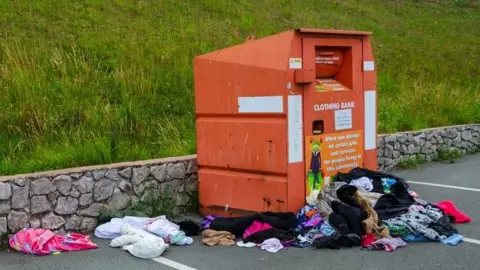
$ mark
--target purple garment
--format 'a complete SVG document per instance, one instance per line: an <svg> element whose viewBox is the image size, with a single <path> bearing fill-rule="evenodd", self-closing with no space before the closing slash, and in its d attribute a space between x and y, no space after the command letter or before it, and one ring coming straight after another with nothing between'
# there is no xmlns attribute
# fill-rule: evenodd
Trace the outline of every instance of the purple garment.
<svg viewBox="0 0 480 270"><path fill-rule="evenodd" d="M314 227L315 227L320 223L322 222L322 219L319 213L313 215L310 219L306 221L301 224L303 228Z"/></svg>
<svg viewBox="0 0 480 270"><path fill-rule="evenodd" d="M205 217L204 218L201 223L201 229L204 230L209 229L211 224L217 217L218 216L213 215L209 215Z"/></svg>

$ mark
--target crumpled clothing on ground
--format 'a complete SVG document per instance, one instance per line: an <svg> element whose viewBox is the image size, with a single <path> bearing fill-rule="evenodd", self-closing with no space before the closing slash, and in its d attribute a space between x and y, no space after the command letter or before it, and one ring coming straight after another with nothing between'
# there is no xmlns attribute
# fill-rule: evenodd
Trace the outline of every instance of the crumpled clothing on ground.
<svg viewBox="0 0 480 270"><path fill-rule="evenodd" d="M273 228L272 227L270 224L257 221L254 221L252 225L246 229L245 233L243 235L243 239L244 239L251 235L255 233L269 229Z"/></svg>
<svg viewBox="0 0 480 270"><path fill-rule="evenodd" d="M145 230L158 236L162 238L165 242L169 244L173 244L182 246L185 245L189 245L193 243L193 239L191 237L187 237L183 231L180 231L180 226L174 223L169 221L165 216L160 216L159 218L152 222L147 223L145 226Z"/></svg>
<svg viewBox="0 0 480 270"><path fill-rule="evenodd" d="M169 246L162 238L140 229L135 228L127 223L123 223L121 227L121 233L122 235L114 239L110 243L110 247L120 247L125 250L132 254L133 256L144 259L148 259L155 258L161 256L165 250Z"/></svg>
<svg viewBox="0 0 480 270"><path fill-rule="evenodd" d="M397 182L395 179L391 178L381 178L383 189L384 193L387 194L391 192L391 186Z"/></svg>
<svg viewBox="0 0 480 270"><path fill-rule="evenodd" d="M146 224L154 221L161 217L148 218L150 217L144 217L126 216L122 218L115 218L111 219L111 221L104 224L98 226L95 230L95 236L102 239L113 239L122 235L120 231L123 224L127 223L133 227L139 229L143 229Z"/></svg>
<svg viewBox="0 0 480 270"><path fill-rule="evenodd" d="M392 238L393 237L405 237L411 234L410 230L404 225L394 225L387 222L383 222L383 225L387 227Z"/></svg>
<svg viewBox="0 0 480 270"><path fill-rule="evenodd" d="M288 231L279 230L275 228L271 228L266 230L257 232L250 235L246 238L243 239L244 242L248 242L261 243L266 240L271 238L275 238L279 239L282 243L293 240L295 240L297 236L296 232L292 230Z"/></svg>
<svg viewBox="0 0 480 270"><path fill-rule="evenodd" d="M373 234L374 233L368 233L370 234L363 235L362 238L362 247L367 247L369 246L377 240Z"/></svg>
<svg viewBox="0 0 480 270"><path fill-rule="evenodd" d="M318 210L316 206L303 206L298 212L296 216L298 223L297 228L296 226L296 231L299 232L303 231L303 230L315 227L323 221Z"/></svg>
<svg viewBox="0 0 480 270"><path fill-rule="evenodd" d="M366 217L366 216L363 210L359 208L343 204L337 201L332 202L332 212L329 217L329 223L337 229L341 233L346 235L352 233L358 235L359 237L363 234L362 231L362 222Z"/></svg>
<svg viewBox="0 0 480 270"><path fill-rule="evenodd" d="M225 231L217 231L209 229L202 231L202 241L205 245L212 246L218 245L225 246L230 246L235 245L235 235L229 232Z"/></svg>
<svg viewBox="0 0 480 270"><path fill-rule="evenodd" d="M457 223L467 223L471 222L472 219L466 214L459 210L457 208L453 202L451 201L440 201L442 202L434 203L434 205L435 205L442 209L446 215L450 215L454 217L454 222Z"/></svg>
<svg viewBox="0 0 480 270"><path fill-rule="evenodd" d="M327 236L330 236L336 233L335 229L327 222L329 221L325 221L324 223L318 225L302 235L298 235L296 240L294 244L294 246L299 247L311 247L315 239Z"/></svg>
<svg viewBox="0 0 480 270"><path fill-rule="evenodd" d="M372 192L366 192L359 189L358 191L357 189L358 194L368 201L371 206L374 208L379 198L383 196L384 194Z"/></svg>
<svg viewBox="0 0 480 270"><path fill-rule="evenodd" d="M235 244L240 247L249 248L257 246L257 244L251 242L247 242L239 241Z"/></svg>
<svg viewBox="0 0 480 270"><path fill-rule="evenodd" d="M402 239L407 242L426 242L431 241L431 240L423 236L416 235L410 234L409 235L403 236Z"/></svg>
<svg viewBox="0 0 480 270"><path fill-rule="evenodd" d="M323 219L327 219L328 217L333 211L331 207L331 203L334 201L339 201L337 197L337 191L338 189L347 184L344 182L334 182L330 184L325 186L318 194L316 201L316 205L318 210L320 214Z"/></svg>
<svg viewBox="0 0 480 270"><path fill-rule="evenodd" d="M449 237L454 234L458 233L458 232L455 227L452 223L449 216L445 215L440 218L437 222L429 224L429 228L430 228L434 230L439 234L444 236Z"/></svg>
<svg viewBox="0 0 480 270"><path fill-rule="evenodd" d="M383 238L374 242L370 245L362 248L362 249L367 250L384 250L388 252L392 252L396 249L399 248L404 247L408 244L405 242L400 238Z"/></svg>
<svg viewBox="0 0 480 270"><path fill-rule="evenodd" d="M438 241L445 239L447 236L438 234L438 232L428 226L440 220L444 216L441 210L435 207L430 206L426 206L424 210L421 210L410 213L404 214L398 217L384 221L389 226L403 226L407 227L409 231L413 234L417 235L421 235L433 240Z"/></svg>
<svg viewBox="0 0 480 270"><path fill-rule="evenodd" d="M282 249L283 247L279 239L273 238L272 238L264 241L260 246L261 249L271 253L275 253Z"/></svg>
<svg viewBox="0 0 480 270"><path fill-rule="evenodd" d="M38 255L48 255L55 252L74 251L92 249L96 249L98 246L90 240L89 236L73 233L68 234L64 236L59 235L48 229L41 229L25 228L14 234L9 240L9 244L10 248L23 253Z"/></svg>
<svg viewBox="0 0 480 270"><path fill-rule="evenodd" d="M334 249L339 249L342 247L347 247L360 246L362 240L358 235L352 234L345 235L341 234L334 234L336 235L327 236L315 239L315 240L312 245L314 247L317 249L325 248Z"/></svg>
<svg viewBox="0 0 480 270"><path fill-rule="evenodd" d="M455 246L457 245L463 240L464 236L458 234L454 234L449 237L443 240L441 240L442 243L448 245Z"/></svg>
<svg viewBox="0 0 480 270"><path fill-rule="evenodd" d="M416 211L425 209L426 208L422 205L418 205L414 204L410 206L408 210L408 213L414 212Z"/></svg>
<svg viewBox="0 0 480 270"><path fill-rule="evenodd" d="M269 224L273 227L282 230L288 230L293 229L297 226L297 222L296 215L290 212L263 212L246 216L234 217L227 218L221 217L216 218L210 223L209 228L213 230L220 231L227 231L233 234L238 236L243 235L246 229L252 225L254 221L265 222Z"/></svg>
<svg viewBox="0 0 480 270"><path fill-rule="evenodd" d="M213 215L209 215L205 216L201 223L201 229L204 230L209 229L211 224L213 221L213 220L217 218L217 216Z"/></svg>
<svg viewBox="0 0 480 270"><path fill-rule="evenodd" d="M377 212L375 211L366 199L362 197L358 191L353 194L353 197L358 204L362 207L367 214L367 218L362 221L363 229L365 234L369 234L372 233L376 236L380 238L390 238L388 227L384 226L379 226L379 221Z"/></svg>
<svg viewBox="0 0 480 270"><path fill-rule="evenodd" d="M361 177L361 178L354 180L353 180L348 184L356 187L362 190L368 192L372 191L374 187L373 186L372 181L374 180L367 178L369 177Z"/></svg>

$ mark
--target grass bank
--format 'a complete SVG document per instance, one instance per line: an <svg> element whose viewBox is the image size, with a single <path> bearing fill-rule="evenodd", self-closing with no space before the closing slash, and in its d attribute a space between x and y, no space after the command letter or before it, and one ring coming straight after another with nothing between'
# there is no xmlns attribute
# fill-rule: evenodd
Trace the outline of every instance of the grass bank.
<svg viewBox="0 0 480 270"><path fill-rule="evenodd" d="M365 1L343 0L333 1L287 0L183 0L142 1L124 0L92 0L86 1L55 0L0 1L0 121L0 175L120 161L189 154L195 153L195 141L192 75L192 58L197 55L242 42L247 36L254 35L258 38L296 27L338 28L374 31L373 42L379 75L380 107L379 124L381 133L452 124L480 122L480 26L480 5L474 1Z"/></svg>

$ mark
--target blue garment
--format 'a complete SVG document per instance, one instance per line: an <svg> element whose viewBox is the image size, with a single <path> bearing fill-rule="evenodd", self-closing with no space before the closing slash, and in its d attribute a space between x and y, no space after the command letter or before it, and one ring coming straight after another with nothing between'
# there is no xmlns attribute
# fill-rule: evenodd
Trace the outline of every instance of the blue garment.
<svg viewBox="0 0 480 270"><path fill-rule="evenodd" d="M327 222L322 223L319 230L320 230L321 233L326 236L330 236L334 234L335 233L335 229L326 221Z"/></svg>
<svg viewBox="0 0 480 270"><path fill-rule="evenodd" d="M386 193L390 193L391 191L390 189L392 185L396 183L396 180L392 178L381 178L383 189L385 194Z"/></svg>
<svg viewBox="0 0 480 270"><path fill-rule="evenodd" d="M411 235L409 235L402 237L403 240L407 242L425 242L430 241L430 240L423 236L410 234Z"/></svg>
<svg viewBox="0 0 480 270"><path fill-rule="evenodd" d="M458 234L454 234L449 237L443 240L440 241L444 244L455 246L457 245L463 240L464 236Z"/></svg>

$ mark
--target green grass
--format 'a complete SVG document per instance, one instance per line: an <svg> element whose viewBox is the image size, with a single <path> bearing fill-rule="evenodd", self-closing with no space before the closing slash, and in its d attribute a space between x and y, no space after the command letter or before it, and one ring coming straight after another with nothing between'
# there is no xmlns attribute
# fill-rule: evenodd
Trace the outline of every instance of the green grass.
<svg viewBox="0 0 480 270"><path fill-rule="evenodd" d="M379 77L378 86L380 94L379 125L381 133L453 124L480 122L480 38L480 5L474 1L362 1L346 0L330 1L296 0L197 0L186 1L160 0L92 0L88 1L54 0L4 0L0 5L0 174L12 174L85 165L189 154L195 153L195 135L192 66L194 56L243 42L246 37L254 35L258 38L297 27L309 27L369 30L374 32L373 43Z"/></svg>
<svg viewBox="0 0 480 270"><path fill-rule="evenodd" d="M405 158L402 158L398 163L396 167L400 169L414 169L418 168L423 164L426 162L425 159L426 158L422 155L419 154L417 155Z"/></svg>
<svg viewBox="0 0 480 270"><path fill-rule="evenodd" d="M462 155L461 151L460 150L455 148L450 148L452 149L442 149L438 151L438 155L434 160L438 162L442 161L446 161L450 163L454 163L456 159L460 158Z"/></svg>

